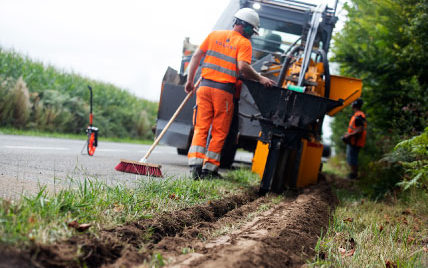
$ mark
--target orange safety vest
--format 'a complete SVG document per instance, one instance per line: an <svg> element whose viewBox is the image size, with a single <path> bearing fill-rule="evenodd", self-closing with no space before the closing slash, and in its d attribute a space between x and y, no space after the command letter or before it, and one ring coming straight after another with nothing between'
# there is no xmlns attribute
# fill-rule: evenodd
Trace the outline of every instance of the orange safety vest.
<svg viewBox="0 0 428 268"><path fill-rule="evenodd" d="M363 132L360 133L355 135L351 136L350 141L350 145L356 146L359 147L364 147L366 141L366 137L367 131L366 132L367 125L366 118L365 114L361 111L356 111L352 117L349 123L348 129L348 133L350 133L354 132L357 128L355 124L356 119L359 115L360 116L364 119Z"/></svg>
<svg viewBox="0 0 428 268"><path fill-rule="evenodd" d="M206 79L221 83L230 83L235 84L239 75L237 65L238 61L245 61L251 64L252 49L250 40L244 37L238 32L231 30L226 30L222 31L215 31L208 35L204 42L201 44L200 49L205 52L205 57L202 66L201 76Z"/></svg>

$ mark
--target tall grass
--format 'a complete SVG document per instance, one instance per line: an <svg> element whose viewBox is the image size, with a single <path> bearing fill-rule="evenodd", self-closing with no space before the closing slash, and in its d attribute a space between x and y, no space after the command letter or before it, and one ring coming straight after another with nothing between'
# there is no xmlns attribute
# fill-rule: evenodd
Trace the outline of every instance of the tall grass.
<svg viewBox="0 0 428 268"><path fill-rule="evenodd" d="M7 124L13 125L14 127L18 127L26 124L29 118L31 105L29 98L29 92L25 82L20 77L16 82L12 79L7 79L0 82L0 96L3 98L0 98L0 122L4 122Z"/></svg>
<svg viewBox="0 0 428 268"><path fill-rule="evenodd" d="M32 60L13 51L0 48L0 127L10 127L67 133L82 133L88 124L89 104L89 91L87 86L92 85L94 96L93 103L94 123L100 130L100 136L111 137L152 138L151 128L155 123L157 104L137 97L126 91L111 84L93 80L74 73L68 73Z"/></svg>
<svg viewBox="0 0 428 268"><path fill-rule="evenodd" d="M80 223L93 223L92 231L96 232L99 228L112 226L145 218L150 218L155 214L164 211L169 211L220 198L231 193L235 193L258 183L258 179L248 170L231 171L225 180L206 180L196 181L189 178L171 179L143 179L136 181L135 187L129 187L122 185L110 185L95 179L86 179L82 181L70 180L68 186L49 194L45 186L41 187L39 192L33 196L23 196L18 201L0 200L0 243L17 244L25 243L31 240L47 243L72 235L72 230L67 227L67 223L76 220Z"/></svg>

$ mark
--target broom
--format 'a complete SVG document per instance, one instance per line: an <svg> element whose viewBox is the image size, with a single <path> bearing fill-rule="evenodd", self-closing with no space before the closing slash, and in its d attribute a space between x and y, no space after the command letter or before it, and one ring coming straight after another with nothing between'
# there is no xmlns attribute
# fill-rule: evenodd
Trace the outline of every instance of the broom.
<svg viewBox="0 0 428 268"><path fill-rule="evenodd" d="M146 154L138 161L133 161L121 159L119 164L114 168L118 171L129 173L158 177L162 177L161 166L157 164L147 163L147 159L159 142L166 132L167 130L178 115L180 113L184 106L190 98L194 92L189 92L185 98L175 112L167 124L151 146ZM196 83L195 88L199 86L202 78L200 77Z"/></svg>

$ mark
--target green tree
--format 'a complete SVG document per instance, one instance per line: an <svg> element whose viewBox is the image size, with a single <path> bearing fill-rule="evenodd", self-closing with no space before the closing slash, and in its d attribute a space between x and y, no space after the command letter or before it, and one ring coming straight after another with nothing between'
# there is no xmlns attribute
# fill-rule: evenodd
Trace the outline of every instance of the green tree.
<svg viewBox="0 0 428 268"><path fill-rule="evenodd" d="M376 157L390 150L395 143L404 137L408 137L422 132L427 125L428 111L428 54L426 50L428 46L428 0L350 0L344 7L348 13L348 18L342 31L335 36L334 56L333 61L340 63L342 74L363 79L363 98L365 102L363 109L367 115L369 127L368 145L365 151L370 153L371 157ZM350 114L344 112L335 119L333 126L333 139L336 144L340 143L340 137L346 129Z"/></svg>

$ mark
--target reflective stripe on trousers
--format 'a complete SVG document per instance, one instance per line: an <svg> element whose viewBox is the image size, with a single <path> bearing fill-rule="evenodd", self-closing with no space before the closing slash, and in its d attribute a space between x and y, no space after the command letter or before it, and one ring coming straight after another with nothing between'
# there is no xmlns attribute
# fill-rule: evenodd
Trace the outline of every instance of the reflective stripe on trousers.
<svg viewBox="0 0 428 268"><path fill-rule="evenodd" d="M209 170L214 172L218 170L218 166L220 165L216 165L209 162L205 162L203 166L203 169Z"/></svg>
<svg viewBox="0 0 428 268"><path fill-rule="evenodd" d="M215 172L220 164L220 154L225 140L228 134L233 114L233 94L222 90L206 86L202 86L197 90L196 103L197 107L196 122L191 147L193 151L189 150L189 165L198 165L202 162L204 168ZM208 135L211 126L211 139L206 154L196 150L199 148L206 148Z"/></svg>
<svg viewBox="0 0 428 268"><path fill-rule="evenodd" d="M193 145L189 148L188 157L188 162L190 166L202 166L203 164L203 160L205 157L205 147L194 145Z"/></svg>

